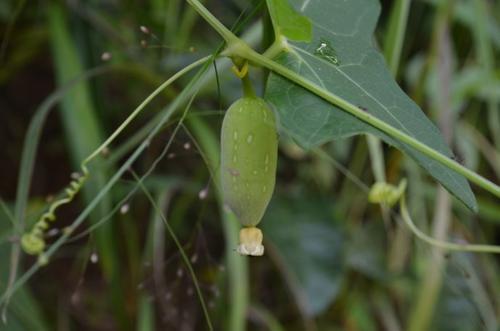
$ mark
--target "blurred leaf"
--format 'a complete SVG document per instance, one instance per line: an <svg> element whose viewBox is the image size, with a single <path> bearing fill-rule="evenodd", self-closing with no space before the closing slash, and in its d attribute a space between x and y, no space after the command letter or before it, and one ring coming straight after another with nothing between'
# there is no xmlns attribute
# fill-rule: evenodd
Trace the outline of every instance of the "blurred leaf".
<svg viewBox="0 0 500 331"><path fill-rule="evenodd" d="M262 224L265 238L270 241L282 260L284 265L297 284L296 293L298 302L309 315L316 315L324 311L337 295L341 285L344 262L343 253L343 238L341 230L338 225L333 222L331 201L302 194L302 197L274 198ZM305 195L310 197L304 200Z"/></svg>
<svg viewBox="0 0 500 331"><path fill-rule="evenodd" d="M474 138L471 133L464 128L463 125L458 125L459 128L456 132L455 142L459 155L461 155L464 163L466 167L470 169L477 170L478 168L480 158L478 149L476 144Z"/></svg>
<svg viewBox="0 0 500 331"><path fill-rule="evenodd" d="M376 325L371 310L370 303L366 299L365 295L360 296L360 295L356 293L349 296L349 305L347 311L348 317L351 322L357 328L354 330L372 331L376 331Z"/></svg>
<svg viewBox="0 0 500 331"><path fill-rule="evenodd" d="M467 274L462 263L453 260L447 267L443 289L440 295L439 301L436 307L437 310L434 315L433 329L443 331L458 331L481 330L487 330L483 326L477 307L475 307L473 298L468 285L470 275Z"/></svg>
<svg viewBox="0 0 500 331"><path fill-rule="evenodd" d="M478 1L456 1L454 4L454 19L463 24L467 26L471 29L474 29L477 23L476 11L475 13L474 7ZM498 49L500 49L500 24L495 19L494 15L488 15L482 18L485 22L487 31L494 45ZM426 0L426 2L437 7L442 5L449 0ZM491 2L491 10L494 10L493 2Z"/></svg>
<svg viewBox="0 0 500 331"><path fill-rule="evenodd" d="M454 102L464 101L472 97L478 97L484 101L490 98L500 99L500 74L486 70L482 68L474 66L470 66L465 68L456 75L455 76L452 82L452 97Z"/></svg>
<svg viewBox="0 0 500 331"><path fill-rule="evenodd" d="M6 83L11 79L34 59L39 53L46 41L47 35L47 30L43 27L37 27L32 29L28 29L22 32L16 33L15 38L10 43L9 47L13 49L9 53L8 57L6 56L0 70L0 86Z"/></svg>
<svg viewBox="0 0 500 331"><path fill-rule="evenodd" d="M4 1L0 2L0 19L2 22L6 22L12 14L13 10L11 7L9 2L7 1Z"/></svg>
<svg viewBox="0 0 500 331"><path fill-rule="evenodd" d="M43 317L40 307L28 288L24 286L17 291L11 297L7 312L7 325L0 321L0 329L4 331L31 330L37 330L44 331L49 329ZM11 266L8 262L10 254L10 245L0 245L0 270L0 293L3 293L8 280L9 270ZM0 237L11 236L13 232L9 222L3 212L0 212Z"/></svg>
<svg viewBox="0 0 500 331"><path fill-rule="evenodd" d="M474 7L477 1L456 1L454 5L454 16L456 20L466 25L471 29L473 29L477 23L477 19L476 14ZM489 15L481 19L485 20L486 28L493 43L496 48L500 50L500 25L493 15ZM449 0L428 0L426 1L432 4L438 6ZM491 3L491 8L493 11L493 0Z"/></svg>
<svg viewBox="0 0 500 331"><path fill-rule="evenodd" d="M256 305L252 305L250 308L250 313L253 315L264 324L269 331L284 331L285 329L275 317L272 313L263 307Z"/></svg>
<svg viewBox="0 0 500 331"><path fill-rule="evenodd" d="M384 45L384 55L393 76L397 76L404 41L404 37L406 30L410 4L410 0L397 0L392 3L388 26L385 32Z"/></svg>
<svg viewBox="0 0 500 331"><path fill-rule="evenodd" d="M103 135L90 93L88 84L80 84L66 94L61 103L60 111L68 152L73 162L73 166L80 171L80 163L104 140ZM69 30L64 11L60 5L54 2L48 6L48 23L55 71L58 85L65 86L73 79L82 75L84 71L78 51ZM119 271L120 260L114 246L115 242L112 222L102 224L95 231L96 239L101 263L105 277L109 282L112 295L110 297L115 314L122 328L126 329L126 313L122 304L124 293L121 284L123 277ZM104 169L91 169L89 179L82 189L85 200L88 204L98 195L108 179ZM95 223L100 221L111 209L109 197L104 197L96 210L90 214L91 221Z"/></svg>
<svg viewBox="0 0 500 331"><path fill-rule="evenodd" d="M386 257L384 241L384 230L383 225L375 223L371 223L361 227L356 227L355 230L350 237L346 255L347 263L349 267L359 272L372 279L383 280L386 276Z"/></svg>
<svg viewBox="0 0 500 331"><path fill-rule="evenodd" d="M103 141L102 134L87 84L81 84L66 93L62 100L60 110L68 151L72 159L74 167L79 170L81 162ZM82 75L84 71L78 55L78 51L73 43L65 20L64 11L57 5L51 5L48 12L50 32L55 70L59 86L65 86L73 79ZM105 272L108 276L112 273L113 265L118 262L113 256L111 224L105 224L96 231L97 237L101 247L100 256ZM102 170L92 170L91 178L83 188L84 197L89 201L95 197L96 193L105 180L105 176ZM104 216L109 210L109 205L101 212ZM93 217L96 221L102 217L93 213Z"/></svg>
<svg viewBox="0 0 500 331"><path fill-rule="evenodd" d="M476 98L482 101L487 101L491 99L500 100L500 74L494 71L487 70L477 66L468 66L459 71L454 67L451 85L451 93L452 109L455 111L463 111L466 105L470 102L472 98ZM439 83L438 76L436 71L432 71L428 74L425 87L427 95L434 100L439 97ZM409 78L414 82L415 75L422 69L420 60L417 56L411 63L409 67Z"/></svg>
<svg viewBox="0 0 500 331"><path fill-rule="evenodd" d="M311 40L312 32L312 28L311 23L308 18L300 14L291 7L287 0L268 0L268 6L271 17L272 20L277 33L286 37L291 40L307 42Z"/></svg>
<svg viewBox="0 0 500 331"><path fill-rule="evenodd" d="M358 105L376 117L408 134L445 155L452 156L439 131L412 100L399 88L386 67L383 57L372 45L373 32L380 8L378 2L371 0L358 0L354 1L327 1L321 2L307 1L300 6L301 12L311 19L313 26L313 41L309 43L288 42L292 50L279 56L277 61L341 98ZM307 149L331 140L363 133L374 134L408 154L413 158L452 193L473 211L477 209L475 198L465 178L407 145L401 143L346 112L276 74L271 73L266 92L266 98L275 108L280 116L280 122L290 135ZM298 1L291 1L298 6Z"/></svg>
<svg viewBox="0 0 500 331"><path fill-rule="evenodd" d="M489 201L490 200L485 199L481 199L480 201L479 199L479 204L481 212L480 216L483 217L487 221L489 221L497 225L500 225L500 207L498 203Z"/></svg>

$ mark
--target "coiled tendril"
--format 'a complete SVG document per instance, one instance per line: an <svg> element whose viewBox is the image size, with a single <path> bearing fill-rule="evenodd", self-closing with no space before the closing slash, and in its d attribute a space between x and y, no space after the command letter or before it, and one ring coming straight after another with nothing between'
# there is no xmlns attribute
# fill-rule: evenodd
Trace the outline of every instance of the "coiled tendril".
<svg viewBox="0 0 500 331"><path fill-rule="evenodd" d="M75 195L79 192L89 176L89 172L84 162L81 166L82 174L77 174L77 178L73 179L65 190L65 194L63 196L52 203L49 208L39 219L32 228L30 232L24 234L21 239L21 244L24 251L29 254L34 255L41 254L45 247L45 241L44 236L45 232L49 227L49 223L55 221L56 219L55 211L61 206L69 203L74 199Z"/></svg>
<svg viewBox="0 0 500 331"><path fill-rule="evenodd" d="M368 199L372 203L386 204L390 206L395 205L399 200L402 219L415 236L421 240L433 246L454 251L468 252L491 253L500 254L500 246L494 245L469 244L444 241L439 240L428 235L423 232L415 225L410 216L406 203L405 195L406 181L404 178L397 187L393 185L383 182L378 182L373 185L369 193Z"/></svg>
<svg viewBox="0 0 500 331"><path fill-rule="evenodd" d="M47 257L43 253L46 245L44 237L50 223L56 220L55 212L58 207L71 202L87 180L89 176L89 172L86 165L106 149L110 144L125 128L145 107L148 103L169 85L180 77L202 64L212 59L214 55L208 55L194 62L180 70L163 83L145 99L141 103L100 146L85 159L81 164L82 173L72 180L65 190L65 194L50 205L48 211L43 214L30 231L24 234L21 238L21 246L26 253L33 255L38 255L39 259L39 264L47 264Z"/></svg>

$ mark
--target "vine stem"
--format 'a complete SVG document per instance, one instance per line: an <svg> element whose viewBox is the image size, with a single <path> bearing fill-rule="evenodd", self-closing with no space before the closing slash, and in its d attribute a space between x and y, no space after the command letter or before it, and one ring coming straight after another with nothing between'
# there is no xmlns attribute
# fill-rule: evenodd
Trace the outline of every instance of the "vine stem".
<svg viewBox="0 0 500 331"><path fill-rule="evenodd" d="M412 147L420 152L462 175L472 182L500 198L500 186L494 183L423 143L372 115L360 109L355 105L341 98L322 88L318 85L304 78L295 72L280 64L270 59L278 54L278 49L272 52L265 52L266 56L258 53L232 33L197 0L186 0L228 43L227 49L222 53L229 56L238 56L248 60L253 63L264 67L284 77L344 110L354 116L389 135L394 138ZM278 44L285 45L281 39ZM285 46L281 50L286 50Z"/></svg>
<svg viewBox="0 0 500 331"><path fill-rule="evenodd" d="M213 15L210 11L206 8L197 0L187 0L188 3L216 30L216 32L220 34L226 42L228 44L232 44L241 40L235 35L227 28L217 19Z"/></svg>
<svg viewBox="0 0 500 331"><path fill-rule="evenodd" d="M416 236L420 239L431 245L448 250L467 252L492 253L500 254L500 246L492 245L461 244L454 243L442 241L431 237L420 230L413 222L408 211L404 194L400 200L400 206L401 214L402 218L405 223Z"/></svg>
<svg viewBox="0 0 500 331"><path fill-rule="evenodd" d="M254 90L248 74L241 78L241 79L243 87L244 96L250 98L255 98L256 96L256 94Z"/></svg>
<svg viewBox="0 0 500 331"><path fill-rule="evenodd" d="M171 116L180 103L184 102L186 97L189 93L188 90L198 84L201 78L208 68L205 62L205 66L201 68L185 89L181 93L177 99L173 101L164 114L159 118L157 123L150 131L145 139L135 150L131 155L114 174L106 184L73 222L51 246L44 253L45 259L49 259L68 239L74 230L82 224L99 202L109 191L149 145L149 141L158 133ZM10 292L4 294L0 296L0 305L4 303L8 296L13 294L33 276L39 269L43 265L39 262L33 264L21 277L20 276L10 288ZM214 57L211 56L204 58L206 63ZM188 72L187 67L181 70L184 74ZM190 67L194 70L194 62ZM162 84L163 88L166 85Z"/></svg>
<svg viewBox="0 0 500 331"><path fill-rule="evenodd" d="M316 84L304 78L287 68L261 55L249 48L245 51L241 51L239 46L237 49L240 57L245 57L252 61L256 62L314 93L322 98L339 107L374 127L384 132L424 154L462 175L474 183L500 198L500 186L481 176L441 153L372 115L363 111L353 104L325 90Z"/></svg>
<svg viewBox="0 0 500 331"><path fill-rule="evenodd" d="M21 241L23 248L27 253L38 255L42 264L46 259L46 255L44 254L45 242L43 237L44 233L49 227L49 222L56 220L56 210L62 205L70 203L85 183L90 174L86 165L102 152L146 106L154 98L168 86L180 77L214 57L211 54L194 62L180 70L162 84L145 99L102 144L83 161L80 166L82 173L80 177L71 181L70 185L67 187L63 196L52 203L47 211L40 217L31 230L31 231L23 235Z"/></svg>
<svg viewBox="0 0 500 331"><path fill-rule="evenodd" d="M109 145L128 125L144 108L145 106L168 86L180 77L212 58L212 55L208 55L192 63L180 70L163 83L145 99L142 102L120 125L99 147L82 162L82 168L87 164L109 146Z"/></svg>
<svg viewBox="0 0 500 331"><path fill-rule="evenodd" d="M206 304L202 294L200 286L196 274L184 249L178 238L164 214L155 201L151 194L145 186L142 180L134 171L130 171L139 186L150 202L156 212L162 220L170 235L178 249L182 259L185 265L188 270L191 277L197 293L203 312L207 324L208 330L213 331L214 330Z"/></svg>

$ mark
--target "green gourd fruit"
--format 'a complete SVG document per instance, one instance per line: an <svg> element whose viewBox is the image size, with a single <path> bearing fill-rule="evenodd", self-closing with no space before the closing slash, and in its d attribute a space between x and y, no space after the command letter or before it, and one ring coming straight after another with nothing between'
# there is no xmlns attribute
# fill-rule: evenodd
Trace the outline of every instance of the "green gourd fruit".
<svg viewBox="0 0 500 331"><path fill-rule="evenodd" d="M256 227L263 216L274 191L276 172L278 144L278 137L275 116L273 112L263 99L255 97L243 97L232 104L226 113L223 121L221 133L221 171L222 191L225 205L234 213L244 227L240 233L240 245L237 252L246 255L263 255L262 232Z"/></svg>

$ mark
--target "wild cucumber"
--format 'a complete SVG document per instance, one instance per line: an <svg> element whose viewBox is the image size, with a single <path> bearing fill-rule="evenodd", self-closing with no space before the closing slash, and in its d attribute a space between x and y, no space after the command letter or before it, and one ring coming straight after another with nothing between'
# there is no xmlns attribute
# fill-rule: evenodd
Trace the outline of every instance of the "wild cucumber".
<svg viewBox="0 0 500 331"><path fill-rule="evenodd" d="M237 252L246 255L262 255L264 249L262 245L262 232L255 227L260 221L272 196L275 184L277 158L278 138L274 113L263 99L255 97L243 97L232 104L226 113L222 124L221 141L221 168L222 190L225 204L236 216L245 228L240 231L240 245Z"/></svg>

